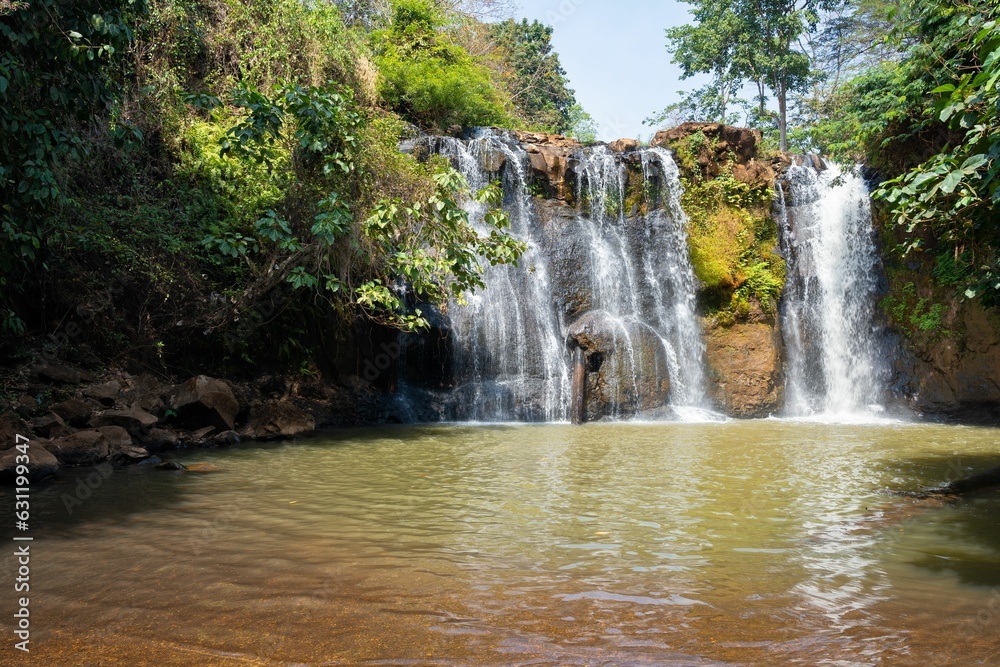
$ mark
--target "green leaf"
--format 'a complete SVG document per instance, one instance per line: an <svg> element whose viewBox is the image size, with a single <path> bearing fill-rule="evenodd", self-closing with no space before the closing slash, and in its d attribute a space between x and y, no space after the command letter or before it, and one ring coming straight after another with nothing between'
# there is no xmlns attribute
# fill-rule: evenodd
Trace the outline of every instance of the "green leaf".
<svg viewBox="0 0 1000 667"><path fill-rule="evenodd" d="M964 173L960 168L949 173L942 182L940 188L945 194L951 194L961 182L964 176Z"/></svg>

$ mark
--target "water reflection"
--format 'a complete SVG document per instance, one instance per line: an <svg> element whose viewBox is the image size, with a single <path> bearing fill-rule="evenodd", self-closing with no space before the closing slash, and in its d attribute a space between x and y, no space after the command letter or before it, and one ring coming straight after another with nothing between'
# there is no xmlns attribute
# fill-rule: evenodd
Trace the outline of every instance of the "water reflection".
<svg viewBox="0 0 1000 667"><path fill-rule="evenodd" d="M1000 563L995 517L1000 505L997 493L953 503L926 503L885 495L881 488L940 484L950 468L984 465L995 452L996 431L926 426L835 426L768 421L750 423L523 427L437 427L347 431L303 443L190 454L191 460L213 460L224 472L199 476L135 470L111 476L86 505L67 516L59 496L73 478L38 494L40 516L38 581L39 656L46 665L365 664L863 665L988 664L997 656L996 626L984 622Z"/></svg>

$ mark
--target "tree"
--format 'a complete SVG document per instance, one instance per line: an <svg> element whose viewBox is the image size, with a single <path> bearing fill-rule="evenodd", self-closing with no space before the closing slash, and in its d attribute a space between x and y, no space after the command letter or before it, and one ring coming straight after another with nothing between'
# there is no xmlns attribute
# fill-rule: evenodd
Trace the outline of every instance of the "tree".
<svg viewBox="0 0 1000 667"><path fill-rule="evenodd" d="M529 23L526 19L518 22L509 19L491 26L491 34L510 72L510 89L514 103L522 113L530 126L543 131L568 132L571 126L570 110L576 102L574 92L569 88L565 70L561 66L558 54L554 52L551 42L553 28L536 21Z"/></svg>
<svg viewBox="0 0 1000 667"><path fill-rule="evenodd" d="M820 9L831 5L835 0L685 0L694 6L692 13L698 23L667 29L668 48L674 55L673 61L681 66L686 78L698 73L712 74L714 79L710 90L703 89L695 93L705 99L706 93L712 92L712 103L707 106L692 99L691 103L724 118L735 93L749 82L757 87L758 115L764 116L766 103L765 89L770 89L776 96L779 109L780 150L787 150L788 101L790 93L805 88L810 81L811 69L808 56L797 48L799 39L816 29Z"/></svg>
<svg viewBox="0 0 1000 667"><path fill-rule="evenodd" d="M132 39L134 18L147 10L143 0L34 0L29 3L5 3L0 9L0 224L2 228L0 235L0 289L17 269L26 267L37 258L45 235L45 214L64 197L56 169L62 160L81 158L86 151L80 136L88 124L96 120L111 121L119 139L124 139L133 130L114 118L117 91L109 72ZM3 318L3 329L24 329L19 320L9 308Z"/></svg>

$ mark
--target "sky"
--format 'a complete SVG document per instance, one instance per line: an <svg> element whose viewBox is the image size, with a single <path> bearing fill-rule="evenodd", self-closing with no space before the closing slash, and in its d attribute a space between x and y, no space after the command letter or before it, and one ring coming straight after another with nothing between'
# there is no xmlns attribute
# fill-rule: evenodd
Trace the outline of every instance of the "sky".
<svg viewBox="0 0 1000 667"><path fill-rule="evenodd" d="M704 84L703 77L680 81L681 70L670 62L664 32L667 27L693 22L688 12L689 5L673 0L520 0L520 16L541 21L554 27L553 42L578 100L599 124L599 140L610 141L623 137L634 138L651 136L655 128L643 125L643 120L679 99L678 90L690 91Z"/></svg>

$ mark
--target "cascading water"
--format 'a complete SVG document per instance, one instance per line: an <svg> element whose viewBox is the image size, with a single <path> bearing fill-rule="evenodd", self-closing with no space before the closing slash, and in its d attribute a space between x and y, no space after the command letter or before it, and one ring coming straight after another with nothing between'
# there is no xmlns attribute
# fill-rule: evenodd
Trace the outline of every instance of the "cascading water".
<svg viewBox="0 0 1000 667"><path fill-rule="evenodd" d="M781 323L787 355L786 378L786 411L792 415L828 414L848 415L881 410L885 368L879 350L880 329L875 318L875 304L880 282L880 271L868 190L863 180L854 172L830 165L823 171L803 166L792 166L778 189L783 252L788 262L788 281L783 302Z"/></svg>
<svg viewBox="0 0 1000 667"><path fill-rule="evenodd" d="M460 419L478 421L563 421L567 419L570 396L569 357L561 338L561 330L554 308L547 266L534 234L533 213L525 173L526 155L493 132L485 130L469 143L444 137L441 152L455 162L474 192L486 187L498 174L485 167L503 162L506 166L502 173L506 209L511 221L511 233L527 244L528 249L517 267L499 266L487 268L484 278L488 288L471 295L467 306L452 305L450 312L453 330L457 387L450 412ZM482 232L488 232L483 223L485 210L482 204L471 201L465 204L471 222Z"/></svg>
<svg viewBox="0 0 1000 667"><path fill-rule="evenodd" d="M475 191L500 178L512 233L529 246L518 266L487 267L485 278L487 288L470 296L466 305L449 305L452 387L443 400L442 418L464 421L566 421L569 417L571 398L571 356L565 336L581 313L599 318L612 342L600 362L606 365L603 386L612 408L602 416L623 418L664 405L667 399L655 390L669 378L669 404L675 407L704 405L704 348L695 311L695 277L688 253L679 174L671 155L663 149L649 149L624 155L603 146L578 151L573 157L578 207L564 217L566 227L543 224L530 190L530 156L512 136L494 130L480 130L469 140L437 138L432 149L449 158ZM566 307L564 285L553 279L553 255L562 252L582 286L585 313ZM473 201L466 204L470 222L485 233L483 206ZM638 191L644 203L626 210L626 199ZM626 162L642 167L630 172ZM556 249L567 242L572 248Z"/></svg>

